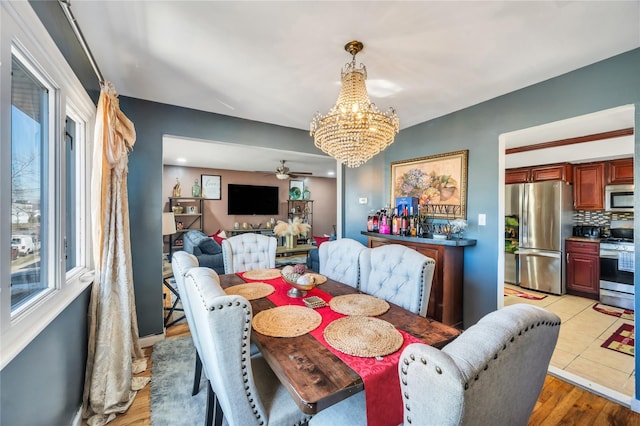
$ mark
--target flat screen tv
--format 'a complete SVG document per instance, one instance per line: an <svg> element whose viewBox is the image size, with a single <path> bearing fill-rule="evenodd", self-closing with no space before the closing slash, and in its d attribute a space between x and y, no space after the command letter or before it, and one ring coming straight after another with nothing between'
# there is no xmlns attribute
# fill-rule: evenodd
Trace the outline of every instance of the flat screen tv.
<svg viewBox="0 0 640 426"><path fill-rule="evenodd" d="M228 215L278 215L279 201L279 187L271 186L243 185L233 184L228 184Z"/></svg>

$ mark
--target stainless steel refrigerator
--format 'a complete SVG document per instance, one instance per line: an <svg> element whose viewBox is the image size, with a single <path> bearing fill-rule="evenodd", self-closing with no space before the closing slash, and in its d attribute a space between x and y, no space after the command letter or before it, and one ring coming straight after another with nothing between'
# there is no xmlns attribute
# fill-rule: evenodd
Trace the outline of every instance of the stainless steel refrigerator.
<svg viewBox="0 0 640 426"><path fill-rule="evenodd" d="M504 282L519 285L520 281L519 276L519 257L516 253L519 246L519 224L521 213L522 196L523 184L509 184L505 186L505 248L504 252L505 260Z"/></svg>
<svg viewBox="0 0 640 426"><path fill-rule="evenodd" d="M565 293L566 288L565 283L564 242L572 233L573 194L571 185L560 181L548 181L522 184L521 207L519 238L519 275L521 287L560 295Z"/></svg>

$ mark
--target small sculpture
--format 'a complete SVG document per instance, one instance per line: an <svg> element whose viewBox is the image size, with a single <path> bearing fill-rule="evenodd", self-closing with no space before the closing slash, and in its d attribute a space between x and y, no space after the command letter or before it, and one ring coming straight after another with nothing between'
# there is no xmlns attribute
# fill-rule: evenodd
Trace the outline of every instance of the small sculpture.
<svg viewBox="0 0 640 426"><path fill-rule="evenodd" d="M180 197L181 193L181 185L179 179L180 178L176 178L176 183L173 187L173 196L176 197Z"/></svg>

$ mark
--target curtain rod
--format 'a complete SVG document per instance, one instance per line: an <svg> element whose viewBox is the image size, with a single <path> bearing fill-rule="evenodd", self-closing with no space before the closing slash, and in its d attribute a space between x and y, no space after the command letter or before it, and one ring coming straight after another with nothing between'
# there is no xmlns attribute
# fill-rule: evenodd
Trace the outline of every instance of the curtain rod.
<svg viewBox="0 0 640 426"><path fill-rule="evenodd" d="M68 21L72 28L94 71L101 85L104 81L104 78L87 43L77 22L71 10L71 0L58 0L58 1L62 8Z"/></svg>

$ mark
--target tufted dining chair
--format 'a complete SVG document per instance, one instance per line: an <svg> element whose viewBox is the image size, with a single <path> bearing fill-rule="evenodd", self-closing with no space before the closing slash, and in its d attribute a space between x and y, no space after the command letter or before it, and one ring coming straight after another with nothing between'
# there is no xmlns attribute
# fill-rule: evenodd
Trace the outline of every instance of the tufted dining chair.
<svg viewBox="0 0 640 426"><path fill-rule="evenodd" d="M346 284L355 288L359 288L359 279L360 275L359 258L361 252L367 248L356 240L345 238L337 240L324 242L319 246L319 272L329 278Z"/></svg>
<svg viewBox="0 0 640 426"><path fill-rule="evenodd" d="M184 276L190 269L199 266L198 260L195 256L184 251L177 251L172 256L172 260L171 264L174 277L186 319L190 327L193 323L193 319L191 309L191 305L186 291L184 285ZM191 334L196 351L195 369L192 395L196 395L199 391L200 385L200 380L202 372L202 366L199 354L201 351L199 346L199 342L196 330L191 329Z"/></svg>
<svg viewBox="0 0 640 426"><path fill-rule="evenodd" d="M184 283L189 299L192 303L193 325L200 342L201 356L205 373L209 379L209 396L207 404L206 425L211 424L214 404L219 404L227 424L231 426L268 425L297 425L306 424L311 416L303 413L280 382L261 355L253 357L249 356L252 314L251 304L242 296L226 294L220 286L219 279L215 272L207 268L192 268L186 273ZM223 423L220 411L216 410L216 424Z"/></svg>
<svg viewBox="0 0 640 426"><path fill-rule="evenodd" d="M275 238L264 235L252 233L245 233L222 240L222 245L223 261L225 274L241 272L258 269L266 269L275 267L275 261L277 242Z"/></svg>
<svg viewBox="0 0 640 426"><path fill-rule="evenodd" d="M418 315L426 316L435 266L435 261L408 247L396 244L387 244L371 249L367 248L360 253L360 291L386 300L402 307Z"/></svg>
<svg viewBox="0 0 640 426"><path fill-rule="evenodd" d="M542 388L559 333L560 318L546 309L526 304L514 304L488 314L441 350L419 343L408 345L402 353L399 365L399 373L404 410L404 424L414 426L430 424L453 425L527 425Z"/></svg>

